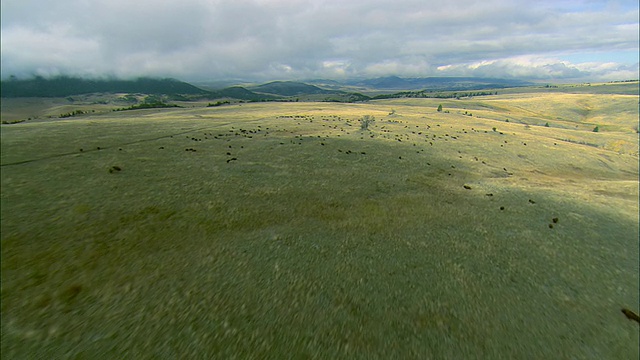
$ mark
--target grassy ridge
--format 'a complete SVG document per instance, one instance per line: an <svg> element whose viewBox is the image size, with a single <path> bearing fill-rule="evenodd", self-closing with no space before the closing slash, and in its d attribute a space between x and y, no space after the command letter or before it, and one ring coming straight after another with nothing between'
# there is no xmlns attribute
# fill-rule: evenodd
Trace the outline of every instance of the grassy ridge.
<svg viewBox="0 0 640 360"><path fill-rule="evenodd" d="M62 76L49 79L41 77L25 80L14 79L0 82L0 92L3 97L63 97L73 95L91 93L136 93L159 94L177 94L204 95L210 93L192 85L173 79L161 79L141 78L133 80L105 79L86 79L67 77Z"/></svg>
<svg viewBox="0 0 640 360"><path fill-rule="evenodd" d="M442 102L448 114L436 112L438 100L408 99L359 104L255 104L229 107L136 111L49 122L8 125L2 127L2 207L2 352L6 357L43 356L157 356L279 357L283 354L323 358L528 357L629 358L638 357L638 327L620 314L620 307L638 305L638 153L611 148L612 140L638 144L632 121L621 111L613 129L593 134L589 115L570 113L586 100L595 115L608 100L576 97L552 102L544 96L521 100L499 97ZM378 119L369 132L359 130L358 118L369 113ZM563 118L549 128L535 125L555 111ZM617 107L631 108L623 97Z"/></svg>

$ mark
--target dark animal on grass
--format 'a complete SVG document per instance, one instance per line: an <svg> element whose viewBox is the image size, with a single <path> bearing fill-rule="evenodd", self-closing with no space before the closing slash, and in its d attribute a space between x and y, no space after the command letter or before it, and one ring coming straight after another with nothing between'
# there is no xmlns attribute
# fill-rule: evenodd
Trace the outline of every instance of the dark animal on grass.
<svg viewBox="0 0 640 360"><path fill-rule="evenodd" d="M640 316L631 310L624 308L620 310L622 311L622 313L630 320L632 320L638 322L640 325Z"/></svg>

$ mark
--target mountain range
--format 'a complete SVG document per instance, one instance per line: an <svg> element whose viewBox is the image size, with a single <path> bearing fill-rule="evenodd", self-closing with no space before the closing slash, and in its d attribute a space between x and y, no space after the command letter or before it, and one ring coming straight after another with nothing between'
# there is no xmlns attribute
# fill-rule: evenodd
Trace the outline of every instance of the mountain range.
<svg viewBox="0 0 640 360"><path fill-rule="evenodd" d="M468 77L436 77L414 78L403 78L394 76L376 78L352 81L346 83L352 86L376 89L381 90L434 90L446 91L491 89L498 88L522 86L532 85L530 83L523 81L511 79L480 78Z"/></svg>
<svg viewBox="0 0 640 360"><path fill-rule="evenodd" d="M290 81L276 81L255 85L238 85L215 89L209 88L205 85L197 86L174 79L139 78L134 80L110 79L85 79L62 76L51 78L35 77L31 79L18 79L12 78L0 82L0 96L5 98L10 97L62 97L92 93L134 93L158 95L166 95L175 100L216 99L224 98L248 101L292 100L294 96L321 101L361 101L370 99L382 93L387 97L404 97L409 91L415 96L414 90L419 90L423 97L428 92L491 89L531 85L518 80L475 78L446 78L442 77L420 78L402 78L393 76L370 79L348 80L340 81L319 79L302 82ZM394 95L393 91L404 91Z"/></svg>

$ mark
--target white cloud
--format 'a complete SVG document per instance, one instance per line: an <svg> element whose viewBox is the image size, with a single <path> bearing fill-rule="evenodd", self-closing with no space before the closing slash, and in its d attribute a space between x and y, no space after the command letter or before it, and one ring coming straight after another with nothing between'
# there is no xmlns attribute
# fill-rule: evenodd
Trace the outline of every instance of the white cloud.
<svg viewBox="0 0 640 360"><path fill-rule="evenodd" d="M63 73L72 73L80 75L93 75L98 74L105 70L97 63L93 62L96 53L100 53L100 44L95 41L77 37L70 33L69 28L60 24L44 31L38 32L28 28L16 27L2 32L2 60L3 74L6 68L18 70L23 68L32 73L45 76L56 75Z"/></svg>
<svg viewBox="0 0 640 360"><path fill-rule="evenodd" d="M443 76L454 75L485 77L506 77L539 80L564 80L579 81L587 79L605 81L631 79L637 79L639 75L638 64L630 65L623 65L612 62L605 63L589 62L575 64L556 58L533 56L519 56L465 64L451 64L437 67L437 71Z"/></svg>
<svg viewBox="0 0 640 360"><path fill-rule="evenodd" d="M432 73L432 67L423 59L412 57L397 59L390 59L368 65L361 71L364 75L373 77L378 76L394 75L412 77L417 77Z"/></svg>
<svg viewBox="0 0 640 360"><path fill-rule="evenodd" d="M68 0L45 2L34 0L2 0L2 76L38 73L108 74L124 76L148 75L171 76L185 79L230 78L254 79L399 75L413 76L486 74L491 76L572 79L582 77L606 78L637 74L637 56L622 61L614 56L597 64L570 63L562 58L582 53L638 53L638 10L636 1L614 1L600 7L587 2L573 2L490 0L485 1L357 0L296 1L292 0L184 0L180 1Z"/></svg>
<svg viewBox="0 0 640 360"><path fill-rule="evenodd" d="M349 73L350 64L348 61L340 60L327 60L322 62L322 68L319 75L328 75L334 78L343 78L350 74Z"/></svg>

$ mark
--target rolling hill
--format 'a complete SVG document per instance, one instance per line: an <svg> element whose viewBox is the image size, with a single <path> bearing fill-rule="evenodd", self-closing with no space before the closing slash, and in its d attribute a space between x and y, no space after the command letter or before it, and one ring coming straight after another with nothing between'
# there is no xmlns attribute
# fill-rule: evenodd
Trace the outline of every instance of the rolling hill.
<svg viewBox="0 0 640 360"><path fill-rule="evenodd" d="M340 92L330 90L326 90L316 86L300 82L286 81L275 81L253 87L250 88L256 92L285 96L309 95L318 94L336 94Z"/></svg>
<svg viewBox="0 0 640 360"><path fill-rule="evenodd" d="M437 91L477 90L522 86L529 84L519 80L472 78L434 77L426 78L403 78L394 76L368 79L336 81L332 80L310 80L306 82L286 81L274 81L255 86L247 87L236 85L220 89L204 89L179 80L168 78L163 79L141 78L133 80L111 79L87 79L64 76L49 78L38 77L30 79L11 79L0 82L0 96L4 98L27 97L62 97L93 93L135 93L155 95L166 95L178 97L183 100L192 99L205 99L228 98L251 101L275 100L281 98L303 96L334 95L338 97L324 100L354 101L354 96L357 101L367 100L366 97L353 91L409 91L414 90Z"/></svg>
<svg viewBox="0 0 640 360"><path fill-rule="evenodd" d="M90 93L134 93L179 95L204 95L210 92L184 82L173 79L163 79L141 78L133 80L105 79L85 79L62 76L48 79L41 77L36 77L32 79L1 81L0 86L0 93L2 97L62 97Z"/></svg>
<svg viewBox="0 0 640 360"><path fill-rule="evenodd" d="M439 90L468 90L472 89L477 90L482 89L512 87L531 85L531 83L519 80L490 78L458 77L435 77L413 78L403 78L395 76L391 76L364 80L348 81L347 84L353 86L357 86L382 90L416 90L420 89Z"/></svg>
<svg viewBox="0 0 640 360"><path fill-rule="evenodd" d="M227 98L242 100L253 101L272 100L278 97L266 94L258 94L243 87L239 86L232 86L224 89L209 92L207 96L208 99Z"/></svg>
<svg viewBox="0 0 640 360"><path fill-rule="evenodd" d="M50 78L36 77L32 79L21 80L13 79L0 82L0 96L4 98L35 97L53 98L96 93L109 93L113 94L121 93L157 95L166 95L179 100L215 99L224 98L251 101L272 100L277 98L277 96L255 93L240 86L233 86L218 90L205 90L185 82L170 78L164 79L140 78L133 80L109 79L87 79L67 77L60 77Z"/></svg>
<svg viewBox="0 0 640 360"><path fill-rule="evenodd" d="M0 219L2 302L1 358L123 358L122 354L167 354L192 358L282 358L284 353L296 358L570 358L639 359L638 326L620 310L639 311L638 185L638 95L609 94L613 88L637 88L637 83L575 87L519 88L519 92L457 99L399 98L357 104L289 101L208 107L201 101L184 107L102 112L91 96L73 101L63 98L2 99L3 109L13 104L52 106L52 114L63 112L57 103L90 112L72 119L58 118L1 125L0 178ZM361 120L367 114L377 120L363 129Z"/></svg>

